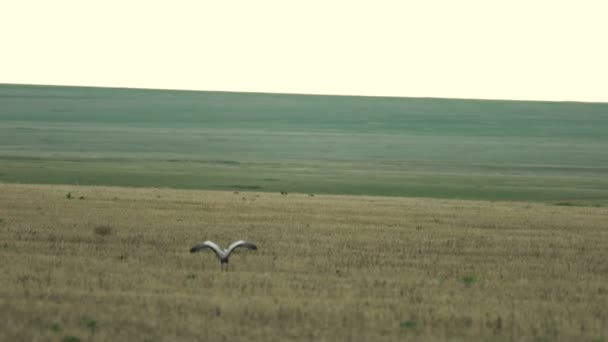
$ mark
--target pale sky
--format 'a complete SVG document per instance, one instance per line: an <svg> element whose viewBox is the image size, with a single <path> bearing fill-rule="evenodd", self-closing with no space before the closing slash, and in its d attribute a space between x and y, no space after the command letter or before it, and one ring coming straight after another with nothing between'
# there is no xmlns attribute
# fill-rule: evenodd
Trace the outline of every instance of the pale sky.
<svg viewBox="0 0 608 342"><path fill-rule="evenodd" d="M608 102L608 1L604 0L363 0L215 0L0 0L0 83L20 83L236 91L422 97L435 97Z"/></svg>

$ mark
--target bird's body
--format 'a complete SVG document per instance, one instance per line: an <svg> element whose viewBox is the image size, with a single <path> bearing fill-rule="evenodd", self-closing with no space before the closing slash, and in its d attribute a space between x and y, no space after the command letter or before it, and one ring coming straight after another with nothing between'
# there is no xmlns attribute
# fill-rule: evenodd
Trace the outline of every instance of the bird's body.
<svg viewBox="0 0 608 342"><path fill-rule="evenodd" d="M231 253L236 249L240 247L243 247L254 250L257 250L257 246L252 243L248 242L244 240L240 240L233 243L226 249L221 249L218 245L211 241L208 240L200 244L193 246L190 250L191 253L195 253L205 249L209 249L213 250L216 256L219 260L222 267L228 264Z"/></svg>

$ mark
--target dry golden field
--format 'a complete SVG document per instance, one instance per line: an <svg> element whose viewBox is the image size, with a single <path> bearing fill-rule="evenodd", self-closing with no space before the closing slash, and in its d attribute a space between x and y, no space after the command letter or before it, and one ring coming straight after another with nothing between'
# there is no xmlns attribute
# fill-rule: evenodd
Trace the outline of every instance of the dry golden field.
<svg viewBox="0 0 608 342"><path fill-rule="evenodd" d="M469 340L502 341L606 341L608 337L608 208L560 206L547 204L372 197L314 196L304 194L244 193L155 189L0 184L0 341L274 341L295 340L318 341ZM211 251L190 255L189 247L208 238L224 245L240 238L258 243L258 251L239 250L231 257L230 270L223 273Z"/></svg>

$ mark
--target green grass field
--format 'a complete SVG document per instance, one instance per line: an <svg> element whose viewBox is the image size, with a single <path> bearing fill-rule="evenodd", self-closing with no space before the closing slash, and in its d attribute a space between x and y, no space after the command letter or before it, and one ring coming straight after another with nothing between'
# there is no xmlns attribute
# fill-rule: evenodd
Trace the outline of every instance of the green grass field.
<svg viewBox="0 0 608 342"><path fill-rule="evenodd" d="M261 94L10 85L0 85L0 182L141 186L255 191L413 196L448 198L566 202L583 205L608 203L608 104L495 101Z"/></svg>

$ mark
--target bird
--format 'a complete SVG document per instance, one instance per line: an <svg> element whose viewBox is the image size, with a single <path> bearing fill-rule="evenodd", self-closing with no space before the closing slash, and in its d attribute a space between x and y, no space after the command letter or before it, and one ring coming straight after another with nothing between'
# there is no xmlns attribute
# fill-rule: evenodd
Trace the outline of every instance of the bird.
<svg viewBox="0 0 608 342"><path fill-rule="evenodd" d="M233 243L226 249L222 249L215 243L208 240L196 245L190 248L190 253L195 253L205 249L210 249L214 251L216 256L219 260L221 269L224 269L224 265L228 266L229 257L234 250L240 247L243 247L254 250L257 250L257 246L250 242L244 240L240 240Z"/></svg>

